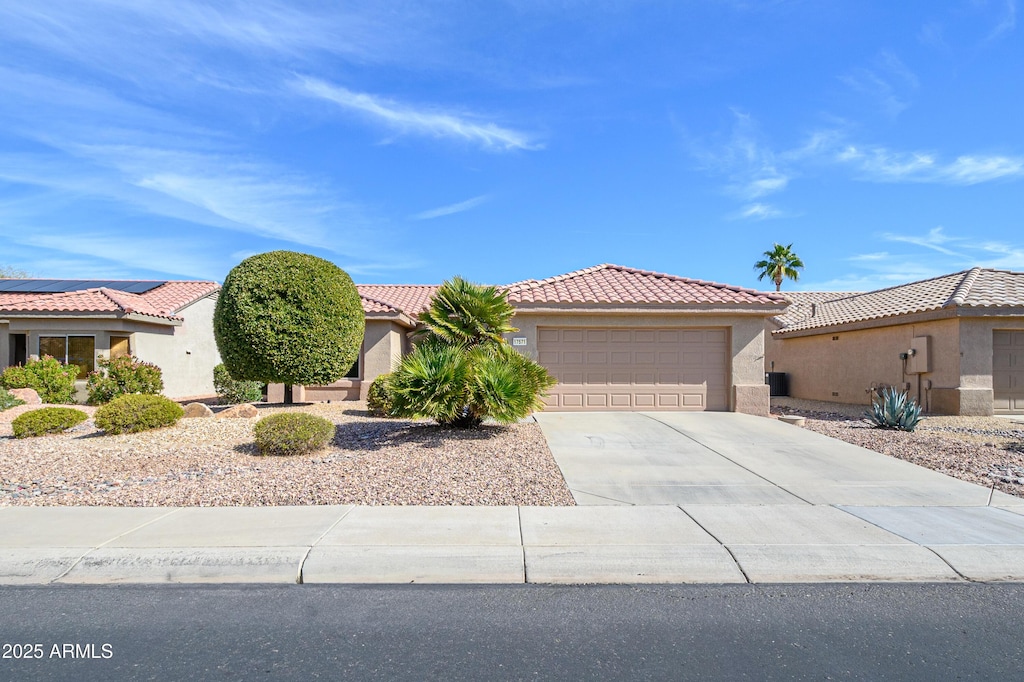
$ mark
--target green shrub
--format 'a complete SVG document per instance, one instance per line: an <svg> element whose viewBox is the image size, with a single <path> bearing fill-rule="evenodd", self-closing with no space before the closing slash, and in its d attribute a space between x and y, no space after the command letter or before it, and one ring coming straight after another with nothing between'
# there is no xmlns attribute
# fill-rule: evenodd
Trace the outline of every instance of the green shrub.
<svg viewBox="0 0 1024 682"><path fill-rule="evenodd" d="M133 433L173 425L183 416L184 410L179 404L161 395L143 394L132 394L119 396L97 410L94 419L96 426L109 434Z"/></svg>
<svg viewBox="0 0 1024 682"><path fill-rule="evenodd" d="M213 319L214 333L220 355L231 376L238 379L275 383L307 385L326 385L344 377L357 360L364 335L364 314L359 293L348 274L331 262L311 255L286 251L275 251L246 258L229 272L219 293Z"/></svg>
<svg viewBox="0 0 1024 682"><path fill-rule="evenodd" d="M164 388L161 369L155 364L144 362L133 356L123 356L107 360L101 356L98 360L99 370L90 373L87 380L88 404L99 405L107 403L120 395L141 394L159 394Z"/></svg>
<svg viewBox="0 0 1024 682"><path fill-rule="evenodd" d="M216 366L213 371L213 383L220 404L232 404L252 403L261 401L263 397L262 390L263 385L260 381L234 380L223 363Z"/></svg>
<svg viewBox="0 0 1024 682"><path fill-rule="evenodd" d="M63 407L47 407L30 411L20 415L12 421L12 429L15 437L20 439L62 432L85 421L89 415L78 409Z"/></svg>
<svg viewBox="0 0 1024 682"><path fill-rule="evenodd" d="M393 404L393 395L390 380L392 376L389 372L375 378L370 387L367 394L367 407L371 415L383 417L387 417L392 416L391 412Z"/></svg>
<svg viewBox="0 0 1024 682"><path fill-rule="evenodd" d="M70 404L75 402L75 383L79 370L77 365L64 365L54 358L48 355L38 360L30 360L23 366L10 366L0 376L0 386L7 389L24 388L31 388L37 391L42 402L54 404Z"/></svg>
<svg viewBox="0 0 1024 682"><path fill-rule="evenodd" d="M907 392L897 392L895 388L884 388L881 395L872 400L872 410L864 415L878 428L901 430L912 432L921 420L921 408L913 399L909 399Z"/></svg>
<svg viewBox="0 0 1024 682"><path fill-rule="evenodd" d="M306 413L295 412L274 414L259 420L254 427L255 442L260 455L294 455L312 452L323 448L334 437L335 425L327 419Z"/></svg>
<svg viewBox="0 0 1024 682"><path fill-rule="evenodd" d="M0 412L19 405L25 404L25 401L21 400L10 393L4 388L0 386Z"/></svg>
<svg viewBox="0 0 1024 682"><path fill-rule="evenodd" d="M392 416L434 418L440 425L464 428L478 427L487 417L507 425L543 407L542 396L556 382L541 365L519 353L505 341L503 335L516 329L510 325L515 310L507 301L505 293L492 286L475 285L457 277L438 287L427 311L420 314L422 339L411 353L405 356L388 381L392 400L390 411Z"/></svg>

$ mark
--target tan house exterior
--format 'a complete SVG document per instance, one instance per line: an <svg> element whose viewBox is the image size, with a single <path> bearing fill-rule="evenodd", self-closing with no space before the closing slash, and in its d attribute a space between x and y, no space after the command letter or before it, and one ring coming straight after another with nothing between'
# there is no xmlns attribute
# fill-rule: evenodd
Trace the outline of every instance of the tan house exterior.
<svg viewBox="0 0 1024 682"><path fill-rule="evenodd" d="M764 384L764 326L767 317L778 314L788 304L782 296L727 285L606 264L542 280L528 280L503 287L516 311L513 323L520 330L506 337L513 347L544 365L559 382L547 398L547 410L715 410L767 415L769 411L768 387ZM298 401L364 398L375 376L391 371L410 346L410 334L417 328L417 317L428 305L437 286L391 285L358 285L366 315L366 335L356 375L324 387L296 387L293 397ZM270 385L267 399L275 403L283 399L283 386Z"/></svg>
<svg viewBox="0 0 1024 682"><path fill-rule="evenodd" d="M127 281L0 279L0 370L46 354L80 367L79 396L84 399L87 373L97 368L97 358L121 354L131 354L161 367L166 396L176 398L213 394L212 371L220 360L213 333L212 316L220 286L214 282L186 281Z"/></svg>
<svg viewBox="0 0 1024 682"><path fill-rule="evenodd" d="M859 293L787 293L794 305L767 323L766 363L771 370L787 373L791 397L867 405L878 386L894 386L907 391L930 413L960 415L1024 414L1024 273L978 268L871 292Z"/></svg>

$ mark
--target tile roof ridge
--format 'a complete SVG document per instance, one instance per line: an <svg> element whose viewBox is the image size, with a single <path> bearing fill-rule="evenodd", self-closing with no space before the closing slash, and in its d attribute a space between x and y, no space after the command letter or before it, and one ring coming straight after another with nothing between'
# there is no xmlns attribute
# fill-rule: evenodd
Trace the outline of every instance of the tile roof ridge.
<svg viewBox="0 0 1024 682"><path fill-rule="evenodd" d="M666 273L608 264L606 267L648 276L652 276L685 283L702 285L735 292L767 296L768 298L779 301L786 301L784 295L779 292L769 292L707 280L685 277Z"/></svg>
<svg viewBox="0 0 1024 682"><path fill-rule="evenodd" d="M960 283L959 283L950 297L943 305L943 308L960 306L964 304L972 288L976 282L982 270L979 266L966 271Z"/></svg>
<svg viewBox="0 0 1024 682"><path fill-rule="evenodd" d="M128 293L123 291L105 287L99 287L96 291L104 296L127 314L131 314L137 311L128 301L122 300L120 297Z"/></svg>
<svg viewBox="0 0 1024 682"><path fill-rule="evenodd" d="M969 271L964 270L935 276L928 278L867 291L855 293L846 298L853 298L877 294L905 288L965 274ZM836 301L841 300L845 299L836 299ZM828 303L835 302L830 300Z"/></svg>
<svg viewBox="0 0 1024 682"><path fill-rule="evenodd" d="M542 279L528 279L503 286L509 292L535 288L541 286L566 280L572 278L606 269L629 269L622 266L617 266L613 264L605 263Z"/></svg>

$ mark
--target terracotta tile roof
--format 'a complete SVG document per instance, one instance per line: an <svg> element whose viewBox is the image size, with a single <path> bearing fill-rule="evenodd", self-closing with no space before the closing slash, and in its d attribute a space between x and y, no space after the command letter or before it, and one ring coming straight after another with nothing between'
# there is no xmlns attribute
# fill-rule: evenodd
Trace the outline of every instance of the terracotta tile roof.
<svg viewBox="0 0 1024 682"><path fill-rule="evenodd" d="M686 278L610 264L604 264L542 280L527 280L507 286L509 301L514 304L656 304L705 305L709 304L734 305L786 306L786 300L780 295L711 282Z"/></svg>
<svg viewBox="0 0 1024 682"><path fill-rule="evenodd" d="M362 297L364 312L368 314L397 314L402 313L414 319L429 306L430 301L439 285L357 285L357 289Z"/></svg>
<svg viewBox="0 0 1024 682"><path fill-rule="evenodd" d="M974 268L947 275L870 292L848 295L820 302L812 301L804 305L800 317L787 313L774 319L786 318L787 325L773 334L785 334L791 332L894 317L902 315L940 310L946 308L977 308L1024 307L1024 272Z"/></svg>
<svg viewBox="0 0 1024 682"><path fill-rule="evenodd" d="M810 313L812 306L831 300L857 295L864 292L783 292L784 297L790 302L790 306L782 313L770 319L781 327L787 327L797 323Z"/></svg>
<svg viewBox="0 0 1024 682"><path fill-rule="evenodd" d="M0 294L0 314L23 313L83 313L138 314L178 321L182 319L177 313L183 308L199 299L220 290L217 282L185 281L169 281L143 294L136 294L108 287L91 288L76 291L52 293L12 293ZM132 281L125 281L126 286Z"/></svg>

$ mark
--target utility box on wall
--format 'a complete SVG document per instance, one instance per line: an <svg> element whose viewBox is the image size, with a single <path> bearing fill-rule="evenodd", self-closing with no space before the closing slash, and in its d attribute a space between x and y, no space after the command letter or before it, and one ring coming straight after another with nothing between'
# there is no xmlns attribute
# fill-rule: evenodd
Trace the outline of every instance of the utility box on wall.
<svg viewBox="0 0 1024 682"><path fill-rule="evenodd" d="M906 374L921 374L931 372L930 359L930 336L921 336L912 338L909 354L908 353Z"/></svg>

